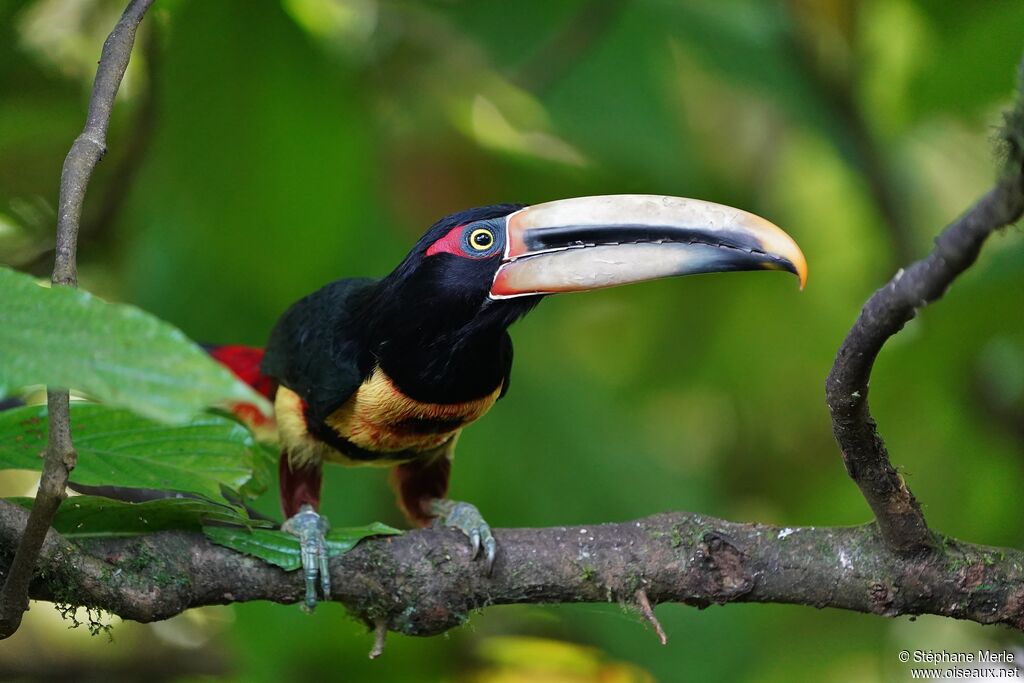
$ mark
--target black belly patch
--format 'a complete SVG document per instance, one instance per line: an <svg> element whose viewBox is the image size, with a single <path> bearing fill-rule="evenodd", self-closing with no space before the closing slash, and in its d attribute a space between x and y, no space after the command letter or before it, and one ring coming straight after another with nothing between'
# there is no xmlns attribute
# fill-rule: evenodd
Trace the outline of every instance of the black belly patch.
<svg viewBox="0 0 1024 683"><path fill-rule="evenodd" d="M434 455L447 441L425 451L408 450L404 451L370 451L356 445L334 430L323 420L309 420L306 425L309 435L328 444L336 451L351 460L367 463L383 460L396 463L419 460L426 456ZM422 434L438 434L454 431L464 424L465 420L419 420L409 419L401 422L417 422L419 427L433 430L428 432L408 432ZM441 428L442 424L447 426Z"/></svg>
<svg viewBox="0 0 1024 683"><path fill-rule="evenodd" d="M390 461L411 461L423 457L424 452L413 450L386 452L371 451L360 447L341 436L322 421L309 421L307 425L308 433L315 438L327 444L348 458L363 462L372 462L386 459Z"/></svg>
<svg viewBox="0 0 1024 683"><path fill-rule="evenodd" d="M464 425L465 420L460 419L407 418L389 425L390 430L397 434L423 435L443 434L457 430Z"/></svg>

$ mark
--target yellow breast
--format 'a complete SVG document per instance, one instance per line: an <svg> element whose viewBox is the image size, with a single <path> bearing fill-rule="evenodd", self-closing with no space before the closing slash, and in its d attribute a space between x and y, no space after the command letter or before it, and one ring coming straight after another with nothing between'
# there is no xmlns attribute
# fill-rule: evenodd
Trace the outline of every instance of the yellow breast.
<svg viewBox="0 0 1024 683"><path fill-rule="evenodd" d="M450 404L436 404L419 402L403 394L383 371L377 367L350 398L324 421L340 437L363 451L380 454L380 458L353 457L310 435L304 416L304 407L301 398L286 387L280 386L274 402L279 436L293 465L324 460L329 460L351 465L387 466L400 462L402 458L389 458L388 454L397 454L404 451L429 452L449 442L461 428L482 416L492 407L500 394L501 386L489 395L472 401Z"/></svg>
<svg viewBox="0 0 1024 683"><path fill-rule="evenodd" d="M349 400L327 418L326 423L341 436L361 448L376 452L392 452L406 450L428 450L440 446L463 427L484 415L494 404L500 393L500 386L488 396L462 403L440 404L419 402L403 394L383 371L377 368Z"/></svg>

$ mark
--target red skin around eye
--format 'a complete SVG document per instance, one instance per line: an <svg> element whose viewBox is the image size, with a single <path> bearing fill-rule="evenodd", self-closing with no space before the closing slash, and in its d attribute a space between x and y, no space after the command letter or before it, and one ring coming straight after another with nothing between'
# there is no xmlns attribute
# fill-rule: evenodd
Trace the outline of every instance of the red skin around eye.
<svg viewBox="0 0 1024 683"><path fill-rule="evenodd" d="M429 247L426 252L427 257L440 253L448 253L460 256L466 256L462 248L462 231L465 225L459 225L448 232L445 236L438 240Z"/></svg>

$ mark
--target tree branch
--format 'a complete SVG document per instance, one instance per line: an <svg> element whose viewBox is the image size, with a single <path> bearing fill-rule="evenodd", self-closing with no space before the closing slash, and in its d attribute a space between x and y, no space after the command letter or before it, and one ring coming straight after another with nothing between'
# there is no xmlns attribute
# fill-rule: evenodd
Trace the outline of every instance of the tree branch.
<svg viewBox="0 0 1024 683"><path fill-rule="evenodd" d="M935 248L928 256L898 271L892 279L869 299L842 344L826 382L826 395L836 437L848 472L858 485L875 515L884 538L893 549L902 553L914 553L932 547L934 542L918 503L890 462L888 454L868 407L868 387L873 364L884 343L916 315L919 309L941 297L956 277L974 263L985 240L995 231L1017 220L1024 211L1024 69L1022 65L1021 89L1013 110L1007 115L1003 133L1007 154L1004 170L997 184L975 206L944 230L936 239Z"/></svg>
<svg viewBox="0 0 1024 683"><path fill-rule="evenodd" d="M1001 623L1024 632L1024 551L984 547L943 539L940 552L911 558L889 553L875 525L844 528L783 528L757 524L741 524L693 514L671 512L631 522L581 527L497 530L500 552L491 578L484 574L461 533L447 529L414 530L402 536L366 540L347 554L331 561L333 598L382 636L379 625L410 635L436 635L466 622L471 611L498 604L592 602L624 602L648 614L639 593L652 603L675 602L701 607L732 602L784 603L837 608L882 615L937 614L989 624ZM129 539L85 540L79 548L51 530L43 546L40 571L31 588L35 598L99 608L128 619L145 622L166 619L191 607L259 600L298 604L304 595L301 572L286 572L255 558L212 544L199 533L163 532ZM3 502L0 506L0 567L5 565L28 515L22 508Z"/></svg>
<svg viewBox="0 0 1024 683"><path fill-rule="evenodd" d="M129 60L137 28L153 0L132 0L103 46L83 131L74 142L65 160L61 174L55 259L52 281L54 285L77 287L77 243L83 203L91 174L105 151L106 135L114 100ZM64 497L69 474L75 465L76 455L71 438L68 391L49 387L47 394L50 438L47 447L42 475L35 505L22 534L13 560L5 573L5 580L0 596L0 639L8 637L17 630L28 604L27 590L40 549L55 514Z"/></svg>

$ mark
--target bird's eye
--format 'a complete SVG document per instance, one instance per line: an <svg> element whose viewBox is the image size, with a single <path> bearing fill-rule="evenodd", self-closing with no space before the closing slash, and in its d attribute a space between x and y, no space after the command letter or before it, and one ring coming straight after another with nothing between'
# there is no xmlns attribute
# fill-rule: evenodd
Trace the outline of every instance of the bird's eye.
<svg viewBox="0 0 1024 683"><path fill-rule="evenodd" d="M479 228L472 231L468 240L470 246L477 251L485 251L491 248L494 243L494 235L491 230L484 228Z"/></svg>
<svg viewBox="0 0 1024 683"><path fill-rule="evenodd" d="M504 246L504 227L496 225L494 221L477 221L471 224L461 224L451 228L446 234L429 246L425 252L425 256L430 256L441 253L447 253L455 256L477 260L489 259L499 253Z"/></svg>

